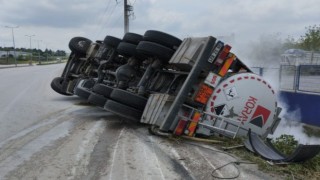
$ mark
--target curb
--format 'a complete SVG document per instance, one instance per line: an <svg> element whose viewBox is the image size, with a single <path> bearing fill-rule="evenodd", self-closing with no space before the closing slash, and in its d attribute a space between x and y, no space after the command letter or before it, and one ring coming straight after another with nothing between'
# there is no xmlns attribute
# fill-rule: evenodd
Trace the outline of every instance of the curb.
<svg viewBox="0 0 320 180"><path fill-rule="evenodd" d="M18 64L16 67L15 64L11 64L13 65L0 65L0 69L10 68L23 67L32 66L34 65L24 64Z"/></svg>

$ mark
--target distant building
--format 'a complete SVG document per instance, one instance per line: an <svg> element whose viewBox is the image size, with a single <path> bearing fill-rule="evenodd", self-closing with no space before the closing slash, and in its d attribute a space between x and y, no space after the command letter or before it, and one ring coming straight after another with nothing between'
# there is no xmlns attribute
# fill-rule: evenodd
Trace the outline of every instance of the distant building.
<svg viewBox="0 0 320 180"><path fill-rule="evenodd" d="M11 51L0 51L0 58L13 57L14 57L14 55L15 53L16 57L23 56L27 56L31 53L28 52L16 51L14 54L14 51L10 50Z"/></svg>

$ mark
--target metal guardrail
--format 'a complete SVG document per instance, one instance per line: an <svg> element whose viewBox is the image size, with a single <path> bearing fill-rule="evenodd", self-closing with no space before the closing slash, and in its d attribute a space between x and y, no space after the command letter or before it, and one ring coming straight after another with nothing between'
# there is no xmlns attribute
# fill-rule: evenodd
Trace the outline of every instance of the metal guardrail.
<svg viewBox="0 0 320 180"><path fill-rule="evenodd" d="M251 68L253 72L260 75L261 76L267 77L272 76L274 80L278 76L279 88L281 90L297 92L320 93L320 65L312 64L301 64L299 65L282 65L278 68L253 67Z"/></svg>
<svg viewBox="0 0 320 180"><path fill-rule="evenodd" d="M297 65L302 64L307 65L320 65L320 52L306 51L302 51L305 53L299 54L282 54L281 57L281 62L282 64L291 65Z"/></svg>

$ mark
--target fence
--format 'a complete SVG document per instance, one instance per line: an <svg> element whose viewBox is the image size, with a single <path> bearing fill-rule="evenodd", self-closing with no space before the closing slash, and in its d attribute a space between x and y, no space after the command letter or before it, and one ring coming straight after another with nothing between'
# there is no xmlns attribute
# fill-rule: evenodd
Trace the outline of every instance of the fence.
<svg viewBox="0 0 320 180"><path fill-rule="evenodd" d="M307 51L303 51L303 53L299 54L282 54L281 57L281 63L283 64L292 65L307 64L320 65L320 52Z"/></svg>
<svg viewBox="0 0 320 180"><path fill-rule="evenodd" d="M280 68L270 68L252 67L251 69L256 73L266 78L266 80L271 81L271 84L278 84L278 88L281 90L299 92L320 93L320 65L297 65L299 66L291 65L280 65ZM278 81L278 83L272 83L272 81Z"/></svg>

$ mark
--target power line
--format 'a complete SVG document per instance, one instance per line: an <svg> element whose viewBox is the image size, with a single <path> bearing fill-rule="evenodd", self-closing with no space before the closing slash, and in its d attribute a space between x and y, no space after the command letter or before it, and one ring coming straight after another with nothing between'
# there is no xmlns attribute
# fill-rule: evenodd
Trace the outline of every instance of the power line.
<svg viewBox="0 0 320 180"><path fill-rule="evenodd" d="M97 36L99 36L103 30L105 30L110 24L111 19L110 21L108 20L112 18L110 17L112 17L115 10L118 5L121 4L120 2L116 1L116 3L113 7L110 12L107 16L105 20L104 26L101 26L101 28Z"/></svg>
<svg viewBox="0 0 320 180"><path fill-rule="evenodd" d="M101 17L100 15L100 18L98 22L98 27L99 27L101 28L97 28L97 30L95 34L95 38L96 40L97 36L99 36L103 28L102 23L102 22L105 17L108 10L110 6L110 4L112 0L109 0L106 7L103 12L102 15ZM101 30L98 30L99 29Z"/></svg>
<svg viewBox="0 0 320 180"><path fill-rule="evenodd" d="M112 25L111 23L111 29L110 33L113 34L113 32L117 29L115 28L121 26L120 23L121 23L120 19L122 18L122 12L121 12L115 22L114 20Z"/></svg>
<svg viewBox="0 0 320 180"><path fill-rule="evenodd" d="M99 36L104 29L108 29L109 28L111 24L115 24L117 23L119 18L115 21L111 21L112 16L113 17L116 7L122 3L123 3L124 28L124 33L129 32L129 19L130 17L134 17L133 8L133 4L135 4L136 0L133 1L133 3L129 2L128 4L128 0L126 0L120 1L116 0L116 4L113 7L105 20L105 28L101 27L99 33L96 34L96 37ZM103 20L105 16L107 11L108 11L110 4L111 1L109 1L102 17L101 20ZM112 26L111 29L114 29Z"/></svg>
<svg viewBox="0 0 320 180"><path fill-rule="evenodd" d="M136 0L133 1L135 2L131 3L129 3L133 6L135 4Z"/></svg>

